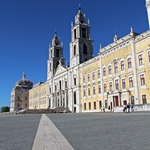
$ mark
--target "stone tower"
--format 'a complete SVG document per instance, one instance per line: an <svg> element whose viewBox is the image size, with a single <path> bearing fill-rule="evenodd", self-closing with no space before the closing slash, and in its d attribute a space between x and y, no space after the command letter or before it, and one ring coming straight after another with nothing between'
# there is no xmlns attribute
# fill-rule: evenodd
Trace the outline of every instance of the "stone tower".
<svg viewBox="0 0 150 150"><path fill-rule="evenodd" d="M75 24L74 26L72 22L72 26L71 31L72 39L70 43L70 67L75 66L88 60L92 58L93 56L93 40L90 39L90 22L88 19L88 25L86 22L86 16L82 12L80 7L77 14L75 17Z"/></svg>
<svg viewBox="0 0 150 150"><path fill-rule="evenodd" d="M46 66L48 66L47 71L47 80L51 78L51 76L52 78L54 74L58 65L59 65L59 63L63 64L64 63L63 54L63 47L60 43L60 41L59 36L58 38L56 31L52 40L52 44L53 45L49 46L49 60L47 61L48 65Z"/></svg>

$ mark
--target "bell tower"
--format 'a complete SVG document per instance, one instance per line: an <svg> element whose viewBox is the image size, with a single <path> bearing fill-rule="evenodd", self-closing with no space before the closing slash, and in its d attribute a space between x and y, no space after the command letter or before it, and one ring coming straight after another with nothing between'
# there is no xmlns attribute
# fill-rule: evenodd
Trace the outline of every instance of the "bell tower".
<svg viewBox="0 0 150 150"><path fill-rule="evenodd" d="M64 64L63 53L63 47L60 43L60 38L58 37L56 32L55 31L54 38L53 36L51 47L49 44L49 60L47 62L47 80L51 78L51 76L52 78L54 74L58 65L60 64L58 63Z"/></svg>
<svg viewBox="0 0 150 150"><path fill-rule="evenodd" d="M75 66L88 60L92 58L93 56L93 40L90 39L90 23L89 19L87 24L86 22L86 18L85 14L83 14L80 7L79 8L77 15L75 17L75 24L74 26L72 22L72 26L71 31L72 39L70 43L70 66Z"/></svg>
<svg viewBox="0 0 150 150"><path fill-rule="evenodd" d="M146 0L146 5L148 17L149 27L150 30L150 0Z"/></svg>

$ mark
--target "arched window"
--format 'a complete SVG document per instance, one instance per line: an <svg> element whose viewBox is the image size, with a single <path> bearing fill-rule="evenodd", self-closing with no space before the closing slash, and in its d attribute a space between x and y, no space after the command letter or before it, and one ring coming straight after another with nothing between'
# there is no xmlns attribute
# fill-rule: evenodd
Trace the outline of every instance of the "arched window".
<svg viewBox="0 0 150 150"><path fill-rule="evenodd" d="M86 44L83 44L83 54L87 54L87 48Z"/></svg>
<svg viewBox="0 0 150 150"><path fill-rule="evenodd" d="M76 45L74 45L74 55L76 55Z"/></svg>
<svg viewBox="0 0 150 150"><path fill-rule="evenodd" d="M76 104L76 92L74 92L74 104Z"/></svg>

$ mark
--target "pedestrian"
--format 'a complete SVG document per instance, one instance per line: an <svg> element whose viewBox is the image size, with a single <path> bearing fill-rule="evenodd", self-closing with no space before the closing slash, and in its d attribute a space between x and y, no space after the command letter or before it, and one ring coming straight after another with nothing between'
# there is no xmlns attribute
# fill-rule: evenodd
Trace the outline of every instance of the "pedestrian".
<svg viewBox="0 0 150 150"><path fill-rule="evenodd" d="M132 103L131 105L131 112L135 111L134 110L134 107Z"/></svg>
<svg viewBox="0 0 150 150"><path fill-rule="evenodd" d="M130 112L130 103L128 103L127 106L127 112Z"/></svg>
<svg viewBox="0 0 150 150"><path fill-rule="evenodd" d="M105 112L105 108L103 104L102 107L103 112Z"/></svg>
<svg viewBox="0 0 150 150"><path fill-rule="evenodd" d="M125 104L123 107L123 112L125 113L127 108Z"/></svg>

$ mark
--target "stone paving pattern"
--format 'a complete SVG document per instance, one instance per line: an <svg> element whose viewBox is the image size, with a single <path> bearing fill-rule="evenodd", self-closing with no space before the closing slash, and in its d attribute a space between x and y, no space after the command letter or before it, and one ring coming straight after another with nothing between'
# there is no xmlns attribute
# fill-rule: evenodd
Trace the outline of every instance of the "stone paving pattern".
<svg viewBox="0 0 150 150"><path fill-rule="evenodd" d="M0 150L31 150L37 130L41 116L42 115L30 115L24 114L26 115L0 115Z"/></svg>
<svg viewBox="0 0 150 150"><path fill-rule="evenodd" d="M137 112L135 113L94 113L72 114L51 114L47 115L55 125L70 143L73 147L76 150L150 150L150 112Z"/></svg>

